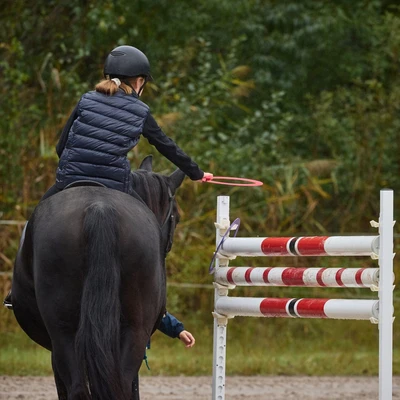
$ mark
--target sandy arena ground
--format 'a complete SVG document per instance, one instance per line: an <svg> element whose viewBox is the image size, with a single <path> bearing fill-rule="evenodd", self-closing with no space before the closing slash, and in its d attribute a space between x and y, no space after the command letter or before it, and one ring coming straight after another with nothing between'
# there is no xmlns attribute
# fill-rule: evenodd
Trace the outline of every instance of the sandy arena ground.
<svg viewBox="0 0 400 400"><path fill-rule="evenodd" d="M366 377L289 377L280 376L270 377L228 377L226 384L226 400L232 400L242 399L249 400L378 400L378 379ZM211 400L211 377L142 377L141 382L141 400ZM0 376L0 400L57 400L55 388L52 377L16 377ZM400 399L400 377L394 377L393 399Z"/></svg>

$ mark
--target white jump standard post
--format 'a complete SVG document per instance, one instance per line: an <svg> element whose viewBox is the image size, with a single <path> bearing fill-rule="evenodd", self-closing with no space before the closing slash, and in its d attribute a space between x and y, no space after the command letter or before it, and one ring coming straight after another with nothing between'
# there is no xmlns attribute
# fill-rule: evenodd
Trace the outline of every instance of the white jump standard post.
<svg viewBox="0 0 400 400"><path fill-rule="evenodd" d="M226 333L228 317L214 312L214 328L213 351L213 371L212 394L212 400L225 400L225 386L226 350ZM217 221L215 225L216 227L216 247L226 232L230 228L229 213L229 196L219 196L217 199ZM228 292L228 287L214 283L214 301L216 304L221 296L226 296ZM215 266L217 270L222 265L227 265L229 261L217 256L215 262Z"/></svg>
<svg viewBox="0 0 400 400"><path fill-rule="evenodd" d="M379 286L379 320L378 324L379 332L379 400L391 400L393 392L393 350L392 346L393 338L393 257L393 226L394 225L393 206L394 202L392 190L386 189L380 191L380 205L379 228L380 239L379 246L379 265L380 269Z"/></svg>
<svg viewBox="0 0 400 400"><path fill-rule="evenodd" d="M394 283L393 264L393 190L385 189L380 191L380 207L379 224L370 222L375 227L379 226L379 236L269 237L229 238L229 231L237 228L230 225L229 208L229 196L218 196L217 201L216 246L214 277L214 313L213 372L212 400L225 400L226 351L227 319L237 316L300 318L317 318L367 320L378 324L379 332L379 400L392 400L393 296ZM247 257L256 256L368 256L379 260L379 268L306 268L284 267L255 268L251 267L229 267L229 261L237 256ZM378 291L378 299L369 300L347 299L273 298L229 297L228 292L238 286L267 286L369 288L373 291Z"/></svg>

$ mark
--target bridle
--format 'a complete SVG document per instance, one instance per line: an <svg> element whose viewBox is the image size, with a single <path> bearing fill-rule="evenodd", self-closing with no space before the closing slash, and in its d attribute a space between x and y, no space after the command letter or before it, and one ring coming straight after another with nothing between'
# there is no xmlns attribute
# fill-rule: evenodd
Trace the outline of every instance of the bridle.
<svg viewBox="0 0 400 400"><path fill-rule="evenodd" d="M168 253L172 247L174 231L175 231L175 217L173 213L174 202L175 200L175 195L173 195L171 190L168 186L169 206L167 214L165 219L161 226L161 231L162 237L167 239L164 251L164 258Z"/></svg>

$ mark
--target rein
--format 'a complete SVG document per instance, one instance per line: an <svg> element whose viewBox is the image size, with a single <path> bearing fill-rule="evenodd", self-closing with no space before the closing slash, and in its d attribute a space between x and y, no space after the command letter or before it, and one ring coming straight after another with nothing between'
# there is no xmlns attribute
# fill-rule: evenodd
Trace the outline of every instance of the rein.
<svg viewBox="0 0 400 400"><path fill-rule="evenodd" d="M173 239L174 229L172 229L175 217L174 217L173 213L173 209L175 197L172 193L170 188L168 186L169 204L169 208L165 219L161 226L161 230L163 237L165 233L166 234L168 239L167 240L166 247L164 251L166 256L169 251L170 251L172 247Z"/></svg>

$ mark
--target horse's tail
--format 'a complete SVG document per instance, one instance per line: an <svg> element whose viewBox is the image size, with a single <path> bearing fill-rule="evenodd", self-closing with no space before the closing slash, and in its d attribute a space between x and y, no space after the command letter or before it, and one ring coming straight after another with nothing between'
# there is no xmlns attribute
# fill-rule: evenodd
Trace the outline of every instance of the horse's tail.
<svg viewBox="0 0 400 400"><path fill-rule="evenodd" d="M85 256L88 267L87 277L84 284L82 296L79 326L76 337L76 347L79 364L83 367L87 377L91 394L91 398L101 400L126 399L128 395L123 393L123 389L120 365L120 327L121 309L119 293L121 268L118 256L118 229L116 209L112 206L99 201L88 206L84 217L83 232L85 240L86 252Z"/></svg>

